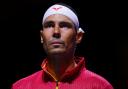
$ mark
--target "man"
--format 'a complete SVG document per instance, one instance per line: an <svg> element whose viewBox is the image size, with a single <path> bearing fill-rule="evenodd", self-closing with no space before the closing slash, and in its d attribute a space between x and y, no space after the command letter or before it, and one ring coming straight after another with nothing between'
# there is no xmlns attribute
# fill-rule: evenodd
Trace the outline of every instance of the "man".
<svg viewBox="0 0 128 89"><path fill-rule="evenodd" d="M83 57L75 57L74 55L76 47L77 44L81 42L83 35L84 31L83 30L79 28L79 22L77 17L75 13L67 6L59 4L55 4L49 8L48 9L45 13L42 21L43 27L44 28L40 31L41 35L41 42L43 45L44 49L47 54L47 57L43 62L41 66L42 68L43 69L31 75L20 80L13 84L12 89L113 89L113 88L109 82L100 76L90 71L85 68L84 59Z"/></svg>

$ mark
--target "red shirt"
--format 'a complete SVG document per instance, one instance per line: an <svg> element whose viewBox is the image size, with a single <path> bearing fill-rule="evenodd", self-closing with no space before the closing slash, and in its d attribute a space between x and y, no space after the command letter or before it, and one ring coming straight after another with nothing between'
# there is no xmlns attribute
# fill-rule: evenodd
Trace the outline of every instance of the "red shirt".
<svg viewBox="0 0 128 89"><path fill-rule="evenodd" d="M12 85L12 89L113 89L113 88L109 82L105 79L97 74L86 69L85 67L84 58L82 57L78 57L80 58L76 58L77 67L68 71L64 74L64 76L62 80L58 82L54 81L53 77L49 74L45 65L47 64L47 60L44 61L42 65L43 70L41 70L31 75L29 75L29 76L19 80Z"/></svg>

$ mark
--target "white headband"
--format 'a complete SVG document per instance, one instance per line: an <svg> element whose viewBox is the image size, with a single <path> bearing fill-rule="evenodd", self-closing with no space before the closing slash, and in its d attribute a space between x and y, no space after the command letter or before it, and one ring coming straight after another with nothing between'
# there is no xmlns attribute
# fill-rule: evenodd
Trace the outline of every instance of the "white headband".
<svg viewBox="0 0 128 89"><path fill-rule="evenodd" d="M56 4L54 5L49 8L48 9L45 13L43 19L42 24L43 24L46 18L51 15L55 14L59 14L64 15L71 19L75 25L78 30L79 30L79 22L77 17L75 13L70 9L65 6L61 5L58 5ZM82 30L81 32L84 32L80 27L80 30Z"/></svg>

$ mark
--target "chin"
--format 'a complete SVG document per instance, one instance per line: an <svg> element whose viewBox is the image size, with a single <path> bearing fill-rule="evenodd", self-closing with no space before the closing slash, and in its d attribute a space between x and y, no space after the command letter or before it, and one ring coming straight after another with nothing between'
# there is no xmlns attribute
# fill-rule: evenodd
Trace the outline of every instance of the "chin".
<svg viewBox="0 0 128 89"><path fill-rule="evenodd" d="M60 54L58 55L62 54L65 54L66 51L63 49L54 49L52 50L48 53L53 54Z"/></svg>

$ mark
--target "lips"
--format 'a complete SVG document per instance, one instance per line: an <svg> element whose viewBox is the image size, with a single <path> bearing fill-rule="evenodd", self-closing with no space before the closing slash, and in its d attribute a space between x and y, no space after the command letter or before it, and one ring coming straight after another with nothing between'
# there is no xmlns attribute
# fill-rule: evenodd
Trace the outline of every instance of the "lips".
<svg viewBox="0 0 128 89"><path fill-rule="evenodd" d="M55 42L51 42L51 44L62 44L64 43L57 41L53 41Z"/></svg>

